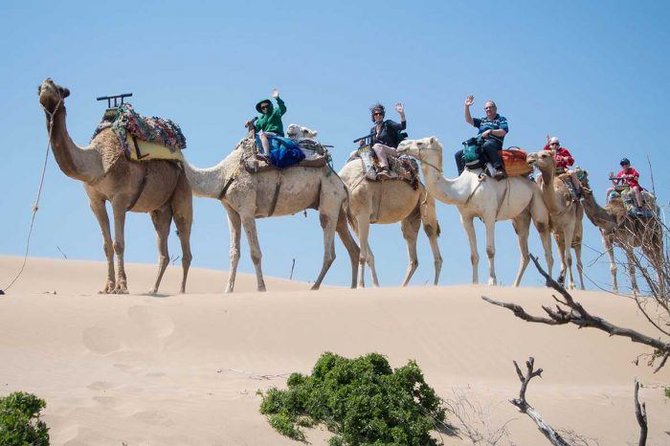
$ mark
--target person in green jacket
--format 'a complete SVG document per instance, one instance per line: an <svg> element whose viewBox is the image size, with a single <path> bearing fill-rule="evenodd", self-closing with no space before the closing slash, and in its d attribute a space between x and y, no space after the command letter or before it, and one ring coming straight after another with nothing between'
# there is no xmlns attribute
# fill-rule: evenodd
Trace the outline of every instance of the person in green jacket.
<svg viewBox="0 0 670 446"><path fill-rule="evenodd" d="M256 109L261 115L247 122L246 125L248 127L253 124L254 128L261 143L262 155L269 156L270 150L270 140L274 135L284 137L283 123L281 119L287 110L284 102L279 96L279 91L275 88L272 93L272 97L277 101L277 108L275 108L269 99L265 99L256 104Z"/></svg>

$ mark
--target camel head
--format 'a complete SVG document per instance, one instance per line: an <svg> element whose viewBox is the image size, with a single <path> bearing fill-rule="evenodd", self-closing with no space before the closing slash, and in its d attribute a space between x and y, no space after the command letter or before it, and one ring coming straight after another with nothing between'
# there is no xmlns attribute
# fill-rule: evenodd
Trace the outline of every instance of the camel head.
<svg viewBox="0 0 670 446"><path fill-rule="evenodd" d="M55 112L59 105L62 104L64 99L70 95L69 89L60 86L55 83L49 78L46 78L38 88L38 95L41 103L45 110L51 113Z"/></svg>
<svg viewBox="0 0 670 446"><path fill-rule="evenodd" d="M533 158L535 164L541 172L546 173L544 172L553 173L555 170L555 162L552 151L542 150L538 152L531 154L527 159Z"/></svg>
<svg viewBox="0 0 670 446"><path fill-rule="evenodd" d="M442 166L442 146L437 138L433 136L415 140L405 140L400 143L397 148L397 152L401 155L407 155L415 158L421 161L426 161L438 166Z"/></svg>
<svg viewBox="0 0 670 446"><path fill-rule="evenodd" d="M304 138L315 139L318 133L317 131L308 128L297 124L289 124L286 131L287 136L292 139L297 139Z"/></svg>

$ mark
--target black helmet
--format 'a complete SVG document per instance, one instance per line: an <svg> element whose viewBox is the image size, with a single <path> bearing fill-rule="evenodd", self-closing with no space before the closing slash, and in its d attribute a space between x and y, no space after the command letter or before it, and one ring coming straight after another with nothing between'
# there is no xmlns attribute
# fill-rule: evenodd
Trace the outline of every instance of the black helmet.
<svg viewBox="0 0 670 446"><path fill-rule="evenodd" d="M621 158L620 164L621 166L625 165L629 165L631 164L629 159L627 158L623 158L622 160Z"/></svg>
<svg viewBox="0 0 670 446"><path fill-rule="evenodd" d="M385 117L385 108L382 104L378 103L377 103L370 107L370 111L372 116L372 120L374 123L374 113L379 111L382 115L382 117Z"/></svg>

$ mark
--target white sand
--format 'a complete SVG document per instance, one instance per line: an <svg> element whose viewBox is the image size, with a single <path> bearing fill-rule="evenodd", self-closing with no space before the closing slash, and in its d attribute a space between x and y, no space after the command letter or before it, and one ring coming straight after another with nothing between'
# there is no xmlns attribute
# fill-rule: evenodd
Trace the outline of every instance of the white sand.
<svg viewBox="0 0 670 446"><path fill-rule="evenodd" d="M511 360L524 361L531 354L545 371L542 378L532 381L527 398L554 427L570 428L605 445L637 444L638 429L633 410L633 379L638 376L645 386L640 393L649 413L649 444L670 444L670 403L663 395L663 385L670 385L670 366L655 376L647 365L634 366L633 359L650 349L594 330L529 324L515 318L510 312L481 301L481 294L518 303L540 315L540 304L552 303L548 289L473 286L394 288L355 290L330 288L311 293L307 284L267 278L268 293L256 293L253 276L239 274L236 294L222 295L227 276L224 272L192 269L187 295L172 295L179 289L180 266L169 267L158 298L140 294L151 287L156 266L128 264L129 287L134 294L120 296L95 294L104 283L105 267L103 263L32 258L19 282L0 298L0 395L23 389L47 400L45 415L53 445L260 445L299 445L275 432L258 411L261 398L256 391L284 385L290 371L308 373L320 354L328 350L350 357L375 351L386 355L395 368L414 358L425 373L426 379L442 397L451 398L454 390L467 394L469 399L493 410L494 423L514 419L508 426L516 445L546 444L530 420L506 401L518 395L519 385ZM574 294L588 309L616 323L652 333L631 300L603 293L578 292ZM0 256L0 278L6 281L17 271L22 259ZM313 445L327 445L328 432L318 430L308 433ZM463 440L443 436L445 444L469 444Z"/></svg>

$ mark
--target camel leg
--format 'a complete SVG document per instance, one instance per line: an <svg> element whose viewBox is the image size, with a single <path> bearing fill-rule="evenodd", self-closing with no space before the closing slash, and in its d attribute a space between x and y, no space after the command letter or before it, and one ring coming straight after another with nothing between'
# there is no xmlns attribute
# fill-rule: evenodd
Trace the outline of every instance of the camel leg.
<svg viewBox="0 0 670 446"><path fill-rule="evenodd" d="M628 246L624 248L627 259L628 267L628 272L630 277L631 283L632 291L634 295L639 295L639 289L637 284L636 275L635 261L633 249Z"/></svg>
<svg viewBox="0 0 670 446"><path fill-rule="evenodd" d="M185 175L182 174L171 203L175 223L178 233L182 250L182 279L179 292L183 295L186 291L186 283L192 259L192 255L190 245L191 228L193 219L192 194Z"/></svg>
<svg viewBox="0 0 670 446"><path fill-rule="evenodd" d="M263 277L261 264L262 258L262 254L257 235L257 230L254 215L241 215L242 222L250 248L251 257L255 268L257 280L257 291L266 291L266 288Z"/></svg>
<svg viewBox="0 0 670 446"><path fill-rule="evenodd" d="M334 239L335 229L337 222L338 215L329 215L325 213L320 213L319 217L321 226L323 230L324 242L324 254L322 268L315 282L311 288L313 290L318 290L322 281L336 257L334 246Z"/></svg>
<svg viewBox="0 0 670 446"><path fill-rule="evenodd" d="M367 246L367 255L366 257L368 266L369 266L372 279L373 287L379 287L379 283L378 278L376 271L375 259L374 254L368 241Z"/></svg>
<svg viewBox="0 0 670 446"><path fill-rule="evenodd" d="M531 217L540 237L543 247L547 269L547 274L552 278L553 262L551 236L551 232L549 222L549 217L548 212L540 193L537 190L530 204L530 209ZM546 286L550 286L548 279L546 282Z"/></svg>
<svg viewBox="0 0 670 446"><path fill-rule="evenodd" d="M513 227L517 235L520 253L520 261L518 271L513 286L518 287L529 262L529 251L528 244L530 221L530 212L525 211L512 220Z"/></svg>
<svg viewBox="0 0 670 446"><path fill-rule="evenodd" d="M472 216L465 218L461 214L461 222L464 229L467 235L470 246L471 253L472 275L472 284L478 284L478 270L479 256L477 250L477 245L476 234L473 223L473 219Z"/></svg>
<svg viewBox="0 0 670 446"><path fill-rule="evenodd" d="M358 260L360 253L360 249L353 238L348 228L346 213L343 207L340 211L338 221L336 226L336 230L349 255L351 264L352 272L351 289L356 287L358 271Z"/></svg>
<svg viewBox="0 0 670 446"><path fill-rule="evenodd" d="M241 221L239 213L230 207L226 206L230 236L230 250L229 254L230 258L230 269L228 282L225 291L227 293L232 293L234 289L237 269L240 256L241 223Z"/></svg>
<svg viewBox="0 0 670 446"><path fill-rule="evenodd" d="M117 294L128 294L127 281L124 263L125 237L124 238L126 211L126 202L122 200L120 201L112 201L112 206L114 218L114 236L113 247L116 258L116 284L112 293Z"/></svg>
<svg viewBox="0 0 670 446"><path fill-rule="evenodd" d="M358 288L365 288L365 265L368 258L369 246L368 242L369 230L369 217L363 216L356 216L356 223L360 246L359 264L358 281Z"/></svg>
<svg viewBox="0 0 670 446"><path fill-rule="evenodd" d="M582 221L583 215L583 209L580 205L576 214L575 234L574 234L572 246L574 250L576 263L576 268L578 273L580 284L581 291L585 289L584 285L583 274L583 266L581 258L582 247L583 231L583 225Z"/></svg>
<svg viewBox="0 0 670 446"><path fill-rule="evenodd" d="M495 270L495 218L485 218L486 234L486 249L488 261L489 273L488 285L493 286L497 285L497 280Z"/></svg>
<svg viewBox="0 0 670 446"><path fill-rule="evenodd" d="M158 291L159 286L169 262L168 241L169 232L172 219L172 210L170 206L165 206L162 208L150 212L151 217L157 236L157 245L159 254L158 265L158 271L154 286L149 292L149 294L155 295Z"/></svg>
<svg viewBox="0 0 670 446"><path fill-rule="evenodd" d="M572 255L572 246L574 238L574 224L568 224L564 232L565 254L564 254L568 277L568 289L575 289L575 284L572 267L573 262Z"/></svg>
<svg viewBox="0 0 670 446"><path fill-rule="evenodd" d="M401 230L407 246L409 261L405 276L402 283L403 287L407 285L418 267L417 242L418 234L421 222L420 218L420 214L416 208L410 215L401 221Z"/></svg>
<svg viewBox="0 0 670 446"><path fill-rule="evenodd" d="M610 270L612 278L612 291L617 294L618 292L617 269L613 246L613 241L611 237L604 234L602 236L604 245L609 257L610 261Z"/></svg>
<svg viewBox="0 0 670 446"><path fill-rule="evenodd" d="M113 292L115 284L114 251L110 228L110 224L108 215L105 204L105 200L101 197L90 198L90 206L98 222L101 229L103 240L103 248L107 261L107 277L106 284L100 292L106 294Z"/></svg>
<svg viewBox="0 0 670 446"><path fill-rule="evenodd" d="M438 284L440 274L443 261L437 240L440 234L440 228L436 213L435 200L432 196L426 193L425 199L420 207L421 217L424 230L429 240L434 259L434 286Z"/></svg>
<svg viewBox="0 0 670 446"><path fill-rule="evenodd" d="M555 238L557 245L561 263L561 267L557 281L561 286L565 286L565 279L568 267L567 263L566 246L566 238L564 234L555 233ZM571 249L568 246L567 250Z"/></svg>

